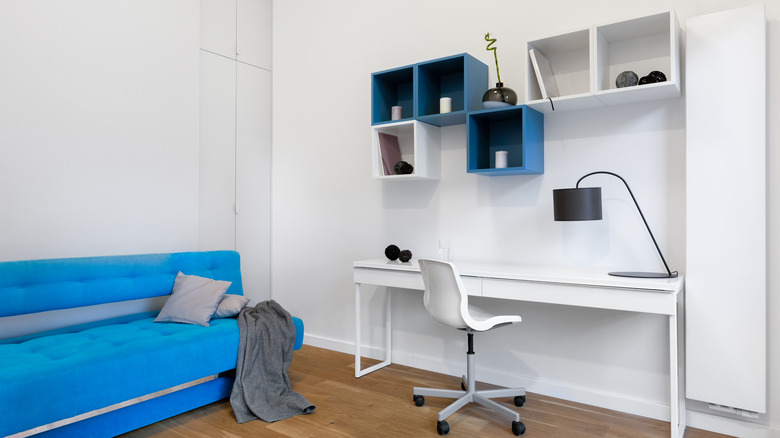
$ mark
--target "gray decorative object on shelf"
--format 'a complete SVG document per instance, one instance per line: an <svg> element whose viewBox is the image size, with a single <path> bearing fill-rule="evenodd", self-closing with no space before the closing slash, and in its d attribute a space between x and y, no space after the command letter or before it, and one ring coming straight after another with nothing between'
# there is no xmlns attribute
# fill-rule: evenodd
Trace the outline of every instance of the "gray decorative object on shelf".
<svg viewBox="0 0 780 438"><path fill-rule="evenodd" d="M617 76L616 81L616 87L620 88L632 86L637 86L639 79L636 73L632 71L624 71Z"/></svg>
<svg viewBox="0 0 780 438"><path fill-rule="evenodd" d="M412 256L412 252L409 250L402 250L399 255L399 259L400 261L405 263L411 260Z"/></svg>

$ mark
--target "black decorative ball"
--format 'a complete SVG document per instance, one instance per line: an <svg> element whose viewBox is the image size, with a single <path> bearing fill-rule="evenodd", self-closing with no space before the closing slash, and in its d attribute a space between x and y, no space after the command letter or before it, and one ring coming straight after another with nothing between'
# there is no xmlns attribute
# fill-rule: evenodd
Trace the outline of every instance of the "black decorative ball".
<svg viewBox="0 0 780 438"><path fill-rule="evenodd" d="M658 82L656 77L648 75L648 76L641 77L639 81L639 85L654 83Z"/></svg>
<svg viewBox="0 0 780 438"><path fill-rule="evenodd" d="M659 71L653 71L647 76L650 76L655 77L656 81L654 82L665 82L667 79L664 73L663 73Z"/></svg>
<svg viewBox="0 0 780 438"><path fill-rule="evenodd" d="M617 76L616 81L616 87L621 88L630 86L634 86L638 84L638 77L636 73L632 71L624 71Z"/></svg>
<svg viewBox="0 0 780 438"><path fill-rule="evenodd" d="M412 257L412 252L409 250L402 250L399 255L399 260L402 262L408 262Z"/></svg>
<svg viewBox="0 0 780 438"><path fill-rule="evenodd" d="M410 174L412 173L414 169L412 165L405 161L399 161L399 162L395 164L394 169L396 174L402 175L406 174Z"/></svg>
<svg viewBox="0 0 780 438"><path fill-rule="evenodd" d="M639 81L639 85L661 82L665 82L667 79L665 74L659 71L652 71L646 76L642 77Z"/></svg>
<svg viewBox="0 0 780 438"><path fill-rule="evenodd" d="M401 254L401 251L398 246L392 244L388 246L387 246L385 250L385 254L388 259L392 261L398 259Z"/></svg>

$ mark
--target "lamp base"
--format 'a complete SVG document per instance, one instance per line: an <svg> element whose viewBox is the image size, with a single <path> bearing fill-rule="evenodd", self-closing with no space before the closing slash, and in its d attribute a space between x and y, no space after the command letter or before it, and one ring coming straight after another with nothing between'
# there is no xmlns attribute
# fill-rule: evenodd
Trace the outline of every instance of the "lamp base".
<svg viewBox="0 0 780 438"><path fill-rule="evenodd" d="M675 271L670 274L666 273L642 272L609 272L609 275L621 277L640 278L676 278L679 274Z"/></svg>

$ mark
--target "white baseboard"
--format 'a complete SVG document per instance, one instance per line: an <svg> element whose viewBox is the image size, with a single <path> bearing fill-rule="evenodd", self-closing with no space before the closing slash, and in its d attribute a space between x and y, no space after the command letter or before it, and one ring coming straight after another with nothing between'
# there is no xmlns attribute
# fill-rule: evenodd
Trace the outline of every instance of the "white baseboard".
<svg viewBox="0 0 780 438"><path fill-rule="evenodd" d="M670 422L669 405L650 400L631 397L625 395L601 391L593 388L575 386L564 383L533 378L500 370L478 367L478 375L480 381L507 387L524 387L530 392L617 411ZM689 410L686 413L686 424L691 427L743 438L780 438L780 430L766 425L756 424ZM444 361L440 359L396 350L393 354L393 362L412 367L455 376L463 372L465 364ZM354 355L354 343L306 334L304 338L304 344ZM384 360L384 350L364 345L361 349L361 357Z"/></svg>

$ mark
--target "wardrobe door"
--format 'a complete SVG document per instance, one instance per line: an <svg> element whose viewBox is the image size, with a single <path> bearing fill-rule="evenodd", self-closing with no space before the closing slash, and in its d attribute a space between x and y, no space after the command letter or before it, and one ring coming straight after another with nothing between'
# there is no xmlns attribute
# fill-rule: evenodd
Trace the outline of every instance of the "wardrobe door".
<svg viewBox="0 0 780 438"><path fill-rule="evenodd" d="M199 211L199 249L204 250L222 250L235 248L235 201L236 157L235 153L236 131L236 62L226 58L201 50L200 55L201 63L200 94Z"/></svg>
<svg viewBox="0 0 780 438"><path fill-rule="evenodd" d="M245 294L255 301L262 301L270 298L271 246L271 77L270 71L238 62L238 76L236 139L236 155L237 171L236 175L237 199L236 234L236 248L240 253Z"/></svg>
<svg viewBox="0 0 780 438"><path fill-rule="evenodd" d="M237 57L239 61L270 70L272 53L272 0L237 0L236 14L237 28L236 35Z"/></svg>
<svg viewBox="0 0 780 438"><path fill-rule="evenodd" d="M232 59L236 59L236 30L237 22L236 18L237 10L237 0L200 0L201 27L200 38L200 48L207 51L227 57Z"/></svg>

